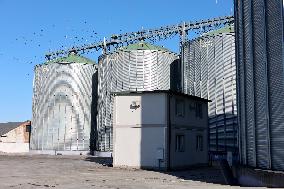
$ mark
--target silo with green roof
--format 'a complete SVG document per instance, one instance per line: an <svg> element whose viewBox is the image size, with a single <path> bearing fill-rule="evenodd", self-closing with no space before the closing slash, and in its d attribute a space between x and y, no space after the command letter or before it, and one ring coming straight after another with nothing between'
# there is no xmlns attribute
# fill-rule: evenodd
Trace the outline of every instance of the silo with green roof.
<svg viewBox="0 0 284 189"><path fill-rule="evenodd" d="M49 61L43 64L35 66L35 72L33 88L33 113L31 139L30 146L31 150L54 151L89 151L93 139L90 136L95 125L92 119L95 120L96 107L97 75L97 64L94 62L84 57L74 54L67 55L69 56Z"/></svg>
<svg viewBox="0 0 284 189"><path fill-rule="evenodd" d="M236 88L236 75L235 52L235 41L234 26L231 25L220 29L206 33L201 36L186 43L184 47L185 60L184 69L184 93L201 97L212 101L208 105L210 148L210 152L217 155L225 156L229 152L236 154L238 153L238 149L237 130L238 132L237 115Z"/></svg>
<svg viewBox="0 0 284 189"><path fill-rule="evenodd" d="M113 119L112 110L113 110L112 106L113 104L111 96L111 92L134 91L148 91L159 90L178 89L180 85L178 79L179 78L178 73L179 67L178 55L162 47L156 46L142 41L140 42L123 47L110 54L103 55L99 58L98 79L98 113L97 120L98 128L97 149L100 151L112 151L112 117Z"/></svg>

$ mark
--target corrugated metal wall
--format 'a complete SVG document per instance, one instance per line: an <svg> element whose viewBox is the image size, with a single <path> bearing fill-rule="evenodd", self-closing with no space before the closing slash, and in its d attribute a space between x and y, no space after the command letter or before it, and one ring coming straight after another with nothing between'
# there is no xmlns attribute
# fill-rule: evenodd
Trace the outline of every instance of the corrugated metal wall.
<svg viewBox="0 0 284 189"><path fill-rule="evenodd" d="M177 78L173 78L171 73L178 69L179 64L178 57L176 54L167 51L159 50L119 50L115 52L99 58L98 81L98 112L97 121L98 127L97 150L102 151L112 151L112 118L113 100L110 92L133 91L142 91L165 90L178 88L179 82Z"/></svg>
<svg viewBox="0 0 284 189"><path fill-rule="evenodd" d="M94 98L92 91L96 91L96 80L97 66L94 64L72 63L65 64L53 63L35 66L34 88L33 103L33 114L31 138L30 146L32 150L45 150L74 151L89 150L90 148L91 119L95 119L94 114L95 109L92 104L92 98Z"/></svg>
<svg viewBox="0 0 284 189"><path fill-rule="evenodd" d="M284 94L283 43L283 4L282 0L235 0L235 4L237 55L238 108L240 136L240 160L245 165L267 169L284 170L284 104L283 100Z"/></svg>
<svg viewBox="0 0 284 189"><path fill-rule="evenodd" d="M183 48L185 53L184 86L184 93L197 96L207 99L212 100L208 107L209 121L210 152L225 152L229 151L234 152L238 152L237 141L237 117L236 94L236 78L235 55L235 40L234 33L228 32L200 37L185 44Z"/></svg>

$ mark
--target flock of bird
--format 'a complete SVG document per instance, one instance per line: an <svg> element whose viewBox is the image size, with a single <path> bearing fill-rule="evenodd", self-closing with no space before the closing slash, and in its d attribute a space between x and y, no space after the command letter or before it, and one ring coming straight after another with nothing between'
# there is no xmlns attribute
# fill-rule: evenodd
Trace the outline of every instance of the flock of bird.
<svg viewBox="0 0 284 189"><path fill-rule="evenodd" d="M46 61L45 56L46 52L51 52L54 50L63 49L67 49L73 46L81 45L89 43L93 43L102 40L96 31L92 29L88 29L88 26L83 26L88 24L87 21L84 21L78 25L82 26L79 29L68 27L65 35L60 36L56 33L63 33L61 32L57 32L63 28L58 27L58 29L54 23L51 26L36 30L30 33L26 33L22 36L17 37L10 43L16 48L25 49L30 51L29 54L18 53L16 52L14 56L10 57L12 62L22 64L27 64L33 67L37 64L42 63ZM26 75L27 77L31 77L33 75L31 73L33 69L30 69ZM0 51L0 56L6 56L4 52ZM35 50L37 55L30 56L34 51Z"/></svg>
<svg viewBox="0 0 284 189"><path fill-rule="evenodd" d="M71 27L71 23L67 28L66 34L58 37L58 33L63 33L61 32L57 32L63 29L60 27L56 27L55 23L51 25L51 26L39 29L31 33L27 33L23 36L16 37L14 45L21 48L27 49L30 51L26 56L20 53L12 57L12 62L23 64L28 64L33 67L37 64L39 64L46 61L45 56L46 53L54 51L61 49L62 50L66 50L71 48L77 46L94 43L101 41L103 41L103 38L99 36L98 32L93 29L88 23L87 21L84 21L79 24L80 28L78 29ZM94 48L93 50L89 50L85 52L81 52L81 54L94 54L96 50ZM148 41L153 44L161 40L153 38ZM28 56L33 53L33 50L40 53L40 55ZM31 76L32 69L30 69L26 76ZM4 55L4 52L0 52L0 57ZM118 31L122 34L122 29ZM198 35L198 31L194 32ZM174 37L169 37L169 39L173 38Z"/></svg>

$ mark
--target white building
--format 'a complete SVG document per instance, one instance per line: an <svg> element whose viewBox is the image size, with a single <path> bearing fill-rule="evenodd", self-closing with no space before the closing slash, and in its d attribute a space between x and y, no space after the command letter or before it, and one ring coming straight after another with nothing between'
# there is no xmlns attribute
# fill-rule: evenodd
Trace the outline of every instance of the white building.
<svg viewBox="0 0 284 189"><path fill-rule="evenodd" d="M114 97L114 119L113 123L114 135L114 140L113 163L115 167L125 167L155 169L183 169L194 165L207 164L208 160L207 130L208 124L208 110L207 106L208 100L197 97L169 91L145 91L143 92L127 92L113 93Z"/></svg>
<svg viewBox="0 0 284 189"><path fill-rule="evenodd" d="M31 128L31 124L30 120L25 122L16 122L0 123L0 152L9 153L24 153L29 152L30 132Z"/></svg>

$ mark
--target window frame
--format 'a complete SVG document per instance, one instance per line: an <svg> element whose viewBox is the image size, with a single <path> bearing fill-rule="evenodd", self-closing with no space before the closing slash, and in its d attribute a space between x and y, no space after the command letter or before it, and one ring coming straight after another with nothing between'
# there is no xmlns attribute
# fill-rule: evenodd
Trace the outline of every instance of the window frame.
<svg viewBox="0 0 284 189"><path fill-rule="evenodd" d="M199 102L196 102L195 105L195 117L198 118L203 119L203 104Z"/></svg>
<svg viewBox="0 0 284 189"><path fill-rule="evenodd" d="M27 133L28 131L30 134L31 130L31 125L26 125L25 129Z"/></svg>
<svg viewBox="0 0 284 189"><path fill-rule="evenodd" d="M200 135L196 135L196 151L202 152L203 150L203 135L198 134Z"/></svg>
<svg viewBox="0 0 284 189"><path fill-rule="evenodd" d="M183 134L176 134L175 137L175 152L185 152L185 135Z"/></svg>
<svg viewBox="0 0 284 189"><path fill-rule="evenodd" d="M185 117L185 101L184 99L180 99L176 98L175 101L175 115L178 117ZM180 109L178 105L181 104L182 106ZM180 110L181 112L178 111Z"/></svg>

